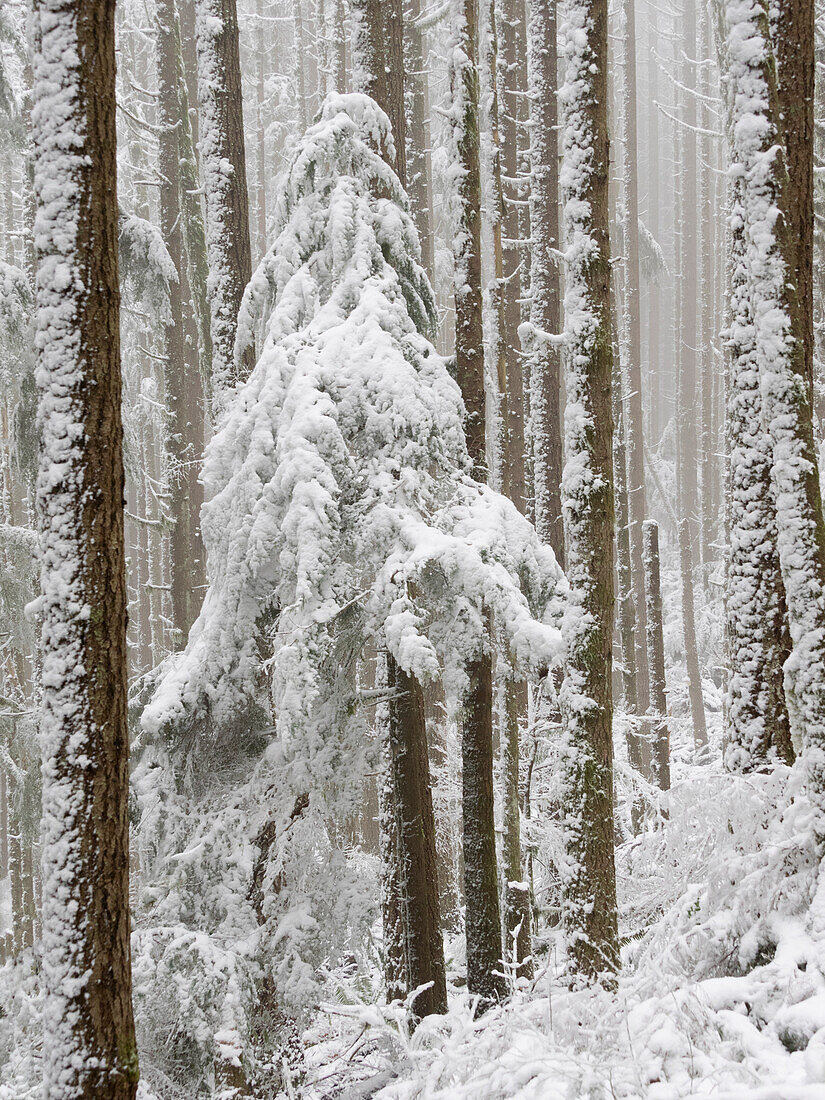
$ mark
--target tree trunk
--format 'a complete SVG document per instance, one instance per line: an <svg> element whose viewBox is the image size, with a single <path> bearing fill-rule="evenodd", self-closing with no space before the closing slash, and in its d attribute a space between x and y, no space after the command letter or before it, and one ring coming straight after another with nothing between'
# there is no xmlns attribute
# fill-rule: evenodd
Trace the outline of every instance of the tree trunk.
<svg viewBox="0 0 825 1100"><path fill-rule="evenodd" d="M567 860L564 872L564 912L571 967L586 980L613 973L619 965L614 854L612 747L613 514L609 233L608 229L607 0L588 0L583 6L570 0L565 6L564 36L567 97L563 98L562 145L564 160L564 226L567 247L565 379L567 400L566 461L562 489L571 598L562 626L566 647L566 667L561 699L565 730L563 798ZM588 159L578 157L582 145L592 150Z"/></svg>
<svg viewBox="0 0 825 1100"><path fill-rule="evenodd" d="M644 522L644 559L647 608L647 645L651 695L651 709L654 719L652 734L652 757L655 778L660 790L670 790L670 747L667 712L663 627L663 613L661 591L658 525L652 519Z"/></svg>
<svg viewBox="0 0 825 1100"><path fill-rule="evenodd" d="M624 16L624 48L625 74L623 91L624 137L624 194L625 216L624 248L625 258L624 305L628 323L627 363L623 365L627 380L624 404L627 411L626 427L631 577L636 624L635 635L638 715L643 716L649 707L649 678L645 643L646 625L642 528L646 513L646 497L644 463L639 235L637 108L635 0L623 0Z"/></svg>
<svg viewBox="0 0 825 1100"><path fill-rule="evenodd" d="M454 228L455 265L456 371L466 410L465 435L475 477L484 482L487 474L481 267L481 199L479 131L478 0L461 0L455 9L450 74L456 161L461 170L457 186L457 223ZM493 806L492 685L492 659L489 649L490 623L477 655L468 662L462 728L465 917L468 989L479 996L483 1005L506 996L506 984L502 971L502 946Z"/></svg>
<svg viewBox="0 0 825 1100"><path fill-rule="evenodd" d="M179 166L181 162L178 133L181 124L177 80L177 18L173 0L158 0L156 7L158 86L160 205L161 232L179 278L169 286L169 322L165 327L165 394L169 417L166 443L169 463L170 509L173 521L171 533L171 596L175 649L182 648L200 608L205 555L200 533L200 511L203 495L198 476L203 446L203 412L199 401L200 381L196 344L185 338L182 292L187 273L184 264Z"/></svg>
<svg viewBox="0 0 825 1100"><path fill-rule="evenodd" d="M128 741L126 717L126 599L123 523L124 478L122 448L116 176L114 3L110 0L36 0L34 40L35 99L33 113L37 195L39 416L42 429L38 503L42 559L41 586L43 841L44 1008L43 1095L48 1099L133 1100L137 1090L138 1064L131 1004L128 831Z"/></svg>
<svg viewBox="0 0 825 1100"><path fill-rule="evenodd" d="M809 388L808 403L814 407L813 374L814 329L813 324L813 242L814 220L813 197L814 175L813 171L816 7L814 0L778 0L772 14L774 51L776 60L779 121L784 142L788 183L787 221L796 257L793 269L804 358L804 372Z"/></svg>
<svg viewBox="0 0 825 1100"><path fill-rule="evenodd" d="M552 338L561 331L560 280L554 253L559 247L559 182L558 177L556 0L531 0L528 48L532 134L532 159L530 201L531 223L531 297L528 353L531 384L531 405L536 527L540 538L552 547L559 563L564 565L564 532L561 511L560 489L563 459L560 407L560 352Z"/></svg>
<svg viewBox="0 0 825 1100"><path fill-rule="evenodd" d="M679 546L682 602L683 634L691 716L693 731L694 747L698 755L707 745L707 730L704 705L701 671L698 653L695 622L695 599L693 577L693 553L690 536L690 524L688 518L682 518L678 525L678 542Z"/></svg>
<svg viewBox="0 0 825 1100"><path fill-rule="evenodd" d="M210 271L212 363L213 376L212 395L213 415L222 413L236 383L247 378L254 365L254 350L248 346L240 363L235 364L234 351L238 314L243 292L251 277L251 256L239 46L236 0L196 0L196 9L201 163L206 205L207 251Z"/></svg>
<svg viewBox="0 0 825 1100"><path fill-rule="evenodd" d="M406 985L408 994L425 983L430 986L414 1000L414 1017L447 1011L446 984L439 900L436 849L423 692L418 681L399 667L390 653L385 654L389 695L388 738L394 780L389 804L386 809L385 845L397 844L398 881L390 884L391 890L400 889L401 926L403 934ZM383 8L371 0L361 8L355 7L359 23L356 56L360 62L361 78L391 120L396 155L390 159L387 150L382 151L406 186L406 122L404 88L403 26L401 0L393 0ZM387 932L391 934L397 902L387 897L385 913ZM395 979L388 969L388 989Z"/></svg>
<svg viewBox="0 0 825 1100"><path fill-rule="evenodd" d="M795 274L807 251L799 249L791 206L800 199L790 181L784 153L780 98L771 46L767 4L758 3L745 10L730 4L726 12L733 98L731 134L733 160L742 183L747 268L756 326L756 351L764 416L772 449L772 488L777 511L777 542L793 648L785 668L791 723L800 734L805 754L810 796L821 817L814 827L819 837L825 836L825 612L825 530L813 433L811 391L805 343L805 311L798 298ZM813 49L813 38L805 41L802 26L791 22L778 26L777 35L789 35L778 51L781 57ZM747 52L738 44L748 41Z"/></svg>
<svg viewBox="0 0 825 1100"><path fill-rule="evenodd" d="M399 832L402 901L407 989L410 993L424 984L430 985L413 1000L413 1014L419 1018L432 1013L447 1012L446 979L440 916L434 820L422 689L417 680L399 668L391 655L387 660L387 683L389 694L389 735L394 781L394 794Z"/></svg>
<svg viewBox="0 0 825 1100"><path fill-rule="evenodd" d="M423 265L431 280L435 281L435 268L431 155L430 146L430 104L425 32L416 24L421 14L421 0L407 0L404 23L405 47L405 70L408 88L407 97L407 138L408 192L420 239Z"/></svg>
<svg viewBox="0 0 825 1100"><path fill-rule="evenodd" d="M726 404L726 434L727 464L726 521L728 550L725 597L727 662L730 669L727 689L725 765L738 773L763 768L774 758L790 763L793 758L783 667L790 653L784 590L777 547L776 514L771 485L771 443L763 422L754 318L747 269L742 185L735 181L730 219L731 263L729 319L727 337L728 394Z"/></svg>

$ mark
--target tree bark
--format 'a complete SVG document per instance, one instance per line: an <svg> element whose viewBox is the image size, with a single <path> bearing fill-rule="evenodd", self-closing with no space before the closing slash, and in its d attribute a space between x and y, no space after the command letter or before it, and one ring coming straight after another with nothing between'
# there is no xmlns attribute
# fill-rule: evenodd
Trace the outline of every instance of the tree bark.
<svg viewBox="0 0 825 1100"><path fill-rule="evenodd" d="M418 680L401 670L391 656L387 659L387 683L389 694L389 734L394 780L394 799L397 810L399 837L406 977L407 989L410 993L424 984L429 986L414 999L412 1006L415 1017L447 1012L446 977L441 926L436 855L435 830L422 690Z"/></svg>
<svg viewBox="0 0 825 1100"><path fill-rule="evenodd" d="M745 772L766 767L772 759L793 762L788 706L785 696L783 666L790 653L784 590L777 547L776 513L771 484L771 443L764 424L757 355L755 322L748 277L742 185L737 180L733 183L730 219L731 270L726 348L728 379L726 413L727 486L725 515L728 550L725 598L727 663L730 671L727 686L725 764L732 771Z"/></svg>
<svg viewBox="0 0 825 1100"><path fill-rule="evenodd" d="M156 43L158 70L159 167L161 232L179 277L169 287L169 321L165 327L165 394L169 417L166 443L169 467L170 507L173 523L171 532L170 581L175 649L181 649L200 608L205 556L200 530L200 511L204 496L198 476L203 446L203 426L197 341L186 340L182 292L187 275L183 249L180 172L181 154L178 131L182 123L179 113L178 74L178 23L173 0L158 0L156 7Z"/></svg>
<svg viewBox="0 0 825 1100"><path fill-rule="evenodd" d="M623 0L625 24L624 31L624 180L625 225L624 242L625 262L624 305L628 323L627 363L623 365L628 380L624 403L627 411L626 429L631 577L635 613L636 681L638 715L644 716L649 706L649 682L646 647L646 624L642 528L646 513L644 459L639 239L637 107L635 0Z"/></svg>
<svg viewBox="0 0 825 1100"><path fill-rule="evenodd" d="M566 461L562 489L571 598L562 626L567 656L561 699L565 730L563 795L567 864L564 871L564 913L572 971L588 981L605 974L608 980L619 964L614 854L612 743L613 524L610 299L610 263L608 225L607 0L589 0L583 5L570 1L564 8L565 72L562 125L564 226L567 248L565 377L567 398ZM578 157L582 145L592 151L586 160Z"/></svg>
<svg viewBox="0 0 825 1100"><path fill-rule="evenodd" d="M819 838L825 836L825 607L825 536L813 426L812 404L805 335L806 317L797 292L796 273L808 252L798 246L792 206L798 197L790 182L784 146L781 103L772 48L767 4L756 0L751 7L727 7L727 36L732 92L731 153L742 188L747 270L756 323L755 342L763 409L772 451L772 487L777 513L777 542L793 650L784 671L791 723L802 740L810 798L820 815L814 827ZM787 34L790 40L777 49L781 56L814 48L800 26L790 22L778 27L777 35Z"/></svg>
<svg viewBox="0 0 825 1100"><path fill-rule="evenodd" d="M124 477L122 447L116 176L114 0L37 0L34 16L34 141L37 202L39 413L42 436L37 500L42 554L41 590L43 838L44 1020L43 1077L46 1100L133 1100L137 1091L138 1063L131 1004L128 831L128 740L126 718L126 597L123 522Z"/></svg>
<svg viewBox="0 0 825 1100"><path fill-rule="evenodd" d="M423 265L431 280L435 280L434 225L432 183L429 85L425 34L417 22L421 15L421 0L407 0L404 23L405 47L405 72L407 80L407 138L408 192L421 243Z"/></svg>
<svg viewBox="0 0 825 1100"><path fill-rule="evenodd" d="M536 528L540 538L552 547L559 563L564 566L564 533L561 510L560 489L563 459L560 407L560 351L551 338L561 331L561 305L560 280L554 253L560 242L559 212L556 0L531 0L528 52L532 133L532 156L530 201L531 223L531 298L529 336L527 344L531 384L531 405Z"/></svg>
<svg viewBox="0 0 825 1100"><path fill-rule="evenodd" d="M454 229L455 263L456 371L466 410L465 435L475 478L485 482L487 475L481 264L481 199L479 129L478 13L477 0L461 0L455 9L450 74L456 162L462 171L457 184L457 223ZM501 928L493 809L492 682L492 659L489 648L489 621L478 654L467 663L467 687L463 706L462 729L465 914L468 989L479 996L483 1004L502 999L507 993L503 974Z"/></svg>
<svg viewBox="0 0 825 1100"><path fill-rule="evenodd" d="M236 0L196 0L196 10L201 164L206 205L207 251L209 261L213 384L212 389L213 415L222 413L236 383L247 378L254 365L254 350L248 346L240 363L235 364L234 351L238 314L243 293L251 277L251 255L239 46Z"/></svg>
<svg viewBox="0 0 825 1100"><path fill-rule="evenodd" d="M652 757L656 782L662 791L670 790L670 747L667 712L663 627L663 613L661 592L658 526L655 521L647 520L644 524L644 558L647 610L647 646L650 677L651 710L654 717L654 724L652 732Z"/></svg>

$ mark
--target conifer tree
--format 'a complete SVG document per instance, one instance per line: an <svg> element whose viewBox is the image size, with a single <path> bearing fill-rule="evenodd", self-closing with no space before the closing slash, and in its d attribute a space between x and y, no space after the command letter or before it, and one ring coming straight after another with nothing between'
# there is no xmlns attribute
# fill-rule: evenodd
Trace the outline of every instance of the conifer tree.
<svg viewBox="0 0 825 1100"><path fill-rule="evenodd" d="M571 966L585 980L612 973L619 966L613 828L612 725L613 530L610 296L610 265L608 223L607 0L590 0L586 3L566 3L563 9L564 77L561 89L562 187L566 265L564 361L567 403L565 417L565 464L562 485L570 598L565 614L566 666L561 698L565 730L563 796L567 864L564 870L564 910Z"/></svg>
<svg viewBox="0 0 825 1100"><path fill-rule="evenodd" d="M195 0L198 62L198 91L201 163L205 198L211 317L213 414L220 414L235 383L248 375L254 362L252 349L248 347L243 358L236 362L234 352L238 314L243 293L251 275L251 254L238 28L236 0Z"/></svg>
<svg viewBox="0 0 825 1100"><path fill-rule="evenodd" d="M71 1098L134 1100L139 1071L131 1003L128 835L128 744L126 724L126 599L123 526L123 492L116 177L114 4L108 0L40 1L35 5L33 122L37 203L39 424L43 435L37 499L42 551L41 598L43 805L43 868L44 1096L51 1100Z"/></svg>
<svg viewBox="0 0 825 1100"><path fill-rule="evenodd" d="M450 69L454 155L461 174L457 186L454 237L455 267L456 369L466 412L465 435L475 478L486 480L487 467L481 272L481 194L479 128L478 0L458 0L453 15L453 39ZM462 731L465 916L468 988L487 1002L503 998L506 992L502 963L502 946L493 804L492 658L486 636L468 665Z"/></svg>

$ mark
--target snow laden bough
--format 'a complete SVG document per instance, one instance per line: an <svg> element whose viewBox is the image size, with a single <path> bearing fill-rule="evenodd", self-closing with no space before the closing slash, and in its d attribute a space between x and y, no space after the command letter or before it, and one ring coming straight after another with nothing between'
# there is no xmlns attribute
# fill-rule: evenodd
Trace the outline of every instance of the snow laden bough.
<svg viewBox="0 0 825 1100"><path fill-rule="evenodd" d="M195 727L216 736L253 702L273 715L278 750L311 788L333 780L349 715L357 712L356 659L368 645L387 647L401 667L424 681L443 674L448 688L460 688L462 663L478 648L490 612L505 656L524 675L545 671L558 660L561 639L556 624L564 580L555 558L509 501L469 477L459 390L430 341L436 324L432 291L419 261L419 242L400 182L379 154L392 143L388 119L372 100L360 94L328 97L314 126L307 131L286 174L273 220L277 236L245 294L239 326L238 356L257 335L261 353L253 374L235 395L205 458L203 529L208 556L209 590L185 651L172 661L142 719L146 733Z"/></svg>

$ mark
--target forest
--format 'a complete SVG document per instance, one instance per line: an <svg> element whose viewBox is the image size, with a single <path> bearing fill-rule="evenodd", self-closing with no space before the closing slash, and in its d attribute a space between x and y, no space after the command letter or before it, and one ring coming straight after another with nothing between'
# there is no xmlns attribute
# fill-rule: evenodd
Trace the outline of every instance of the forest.
<svg viewBox="0 0 825 1100"><path fill-rule="evenodd" d="M0 0L0 1100L677 1100L820 1100L825 1094L825 150L825 1L796 0Z"/></svg>

